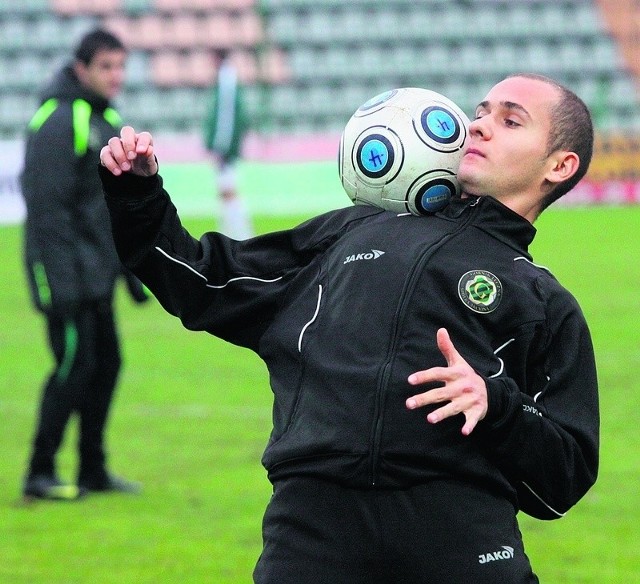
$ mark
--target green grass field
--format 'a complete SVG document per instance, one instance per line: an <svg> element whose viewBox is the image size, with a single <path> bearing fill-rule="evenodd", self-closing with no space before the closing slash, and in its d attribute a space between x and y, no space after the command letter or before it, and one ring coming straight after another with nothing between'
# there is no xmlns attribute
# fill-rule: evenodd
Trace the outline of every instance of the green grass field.
<svg viewBox="0 0 640 584"><path fill-rule="evenodd" d="M30 445L42 379L50 366L42 321L29 306L21 262L21 228L0 227L0 459L0 584L157 584L248 583L261 546L260 523L270 490L259 460L270 429L270 392L264 367L252 354L201 333L189 332L156 305L134 306L121 288L117 300L125 363L109 429L110 460L113 470L145 484L142 496L93 496L77 503L21 503L19 492ZM640 437L634 415L640 410L640 333L638 328L640 309L640 207L548 210L537 223L540 233L534 248L535 261L549 267L580 300L592 328L599 366L602 419L602 460L599 481L586 498L562 520L544 523L522 516L522 528L528 552L543 583L620 584L640 581ZM65 478L75 477L75 426L71 426L60 456L60 473ZM261 217L256 217L259 232L286 227L306 217ZM213 226L212 220L187 220L195 235Z"/></svg>

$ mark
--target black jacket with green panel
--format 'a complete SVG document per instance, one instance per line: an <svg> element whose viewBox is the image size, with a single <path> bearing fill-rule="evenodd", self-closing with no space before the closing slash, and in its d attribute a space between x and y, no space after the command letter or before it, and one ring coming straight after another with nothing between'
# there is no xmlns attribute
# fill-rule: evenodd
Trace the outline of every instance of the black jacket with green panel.
<svg viewBox="0 0 640 584"><path fill-rule="evenodd" d="M118 134L121 126L120 116L107 100L84 88L79 82L71 66L67 65L61 69L43 93L41 105L28 125L24 165L20 183L27 210L25 226L25 259L33 301L38 310L65 312L83 302L111 301L117 277L124 271L117 256L112 239L109 220L96 167L101 149L111 137Z"/></svg>

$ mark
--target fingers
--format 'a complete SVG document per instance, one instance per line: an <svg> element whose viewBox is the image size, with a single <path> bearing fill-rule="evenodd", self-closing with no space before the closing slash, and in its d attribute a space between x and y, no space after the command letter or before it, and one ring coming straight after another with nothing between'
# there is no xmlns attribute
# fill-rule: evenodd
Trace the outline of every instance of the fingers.
<svg viewBox="0 0 640 584"><path fill-rule="evenodd" d="M409 376L408 380L411 385L423 384L434 381L445 381L454 379L456 376L451 368L457 365L467 364L466 362L460 355L453 345L448 332L445 328L439 328L436 337L438 348L445 358L447 362L447 367L436 367L415 373Z"/></svg>
<svg viewBox="0 0 640 584"><path fill-rule="evenodd" d="M140 133L136 135L137 137L135 145L135 153L138 155L149 156L153 149L153 141L152 137L150 133L145 131ZM135 158L131 152L129 156L130 159Z"/></svg>
<svg viewBox="0 0 640 584"><path fill-rule="evenodd" d="M121 129L120 137L112 137L101 151L100 156L100 163L115 175L119 176L124 172L132 172L139 175L148 176L157 172L157 165L154 154L152 135L148 132L137 133L131 126L126 126Z"/></svg>
<svg viewBox="0 0 640 584"><path fill-rule="evenodd" d="M409 409L415 409L429 405L437 404L450 401L462 395L465 391L463 383L454 384L453 382L449 382L442 386L410 397L406 401L406 407Z"/></svg>
<svg viewBox="0 0 640 584"><path fill-rule="evenodd" d="M450 375L446 367L434 367L429 369L416 372L412 374L407 378L410 385L421 385L427 383L444 380Z"/></svg>
<svg viewBox="0 0 640 584"><path fill-rule="evenodd" d="M465 423L462 429L462 433L466 435L470 434L477 424L485 415L485 405L480 395L468 387L452 399L451 395L447 398L436 401L430 403L441 403L450 399L446 404L427 415L427 421L433 425L441 421L459 414L463 413L465 417Z"/></svg>
<svg viewBox="0 0 640 584"><path fill-rule="evenodd" d="M446 367L434 367L411 374L408 378L409 385L418 385L426 383L439 383L443 386L409 397L406 401L406 407L411 410L434 404L445 404L427 415L428 422L435 424L447 418L464 413L466 420L462 430L463 435L469 435L473 430L478 422L486 416L487 406L487 392L485 382L462 357L455 348L446 329L442 328L437 331L436 339L438 347L448 363Z"/></svg>
<svg viewBox="0 0 640 584"><path fill-rule="evenodd" d="M100 156L100 164L117 176L123 173L123 171L120 165L126 156L118 139L116 138L111 138L106 146L101 149Z"/></svg>
<svg viewBox="0 0 640 584"><path fill-rule="evenodd" d="M406 407L411 410L417 409L428 405L446 403L426 416L427 421L432 424L436 424L446 419L464 413L465 421L461 431L464 436L469 435L474 429L479 421L483 419L486 414L486 393L467 386L462 389L446 386L407 398Z"/></svg>
<svg viewBox="0 0 640 584"><path fill-rule="evenodd" d="M465 412L466 422L461 431L464 436L469 436L474 429L481 418L480 417L472 418Z"/></svg>
<svg viewBox="0 0 640 584"><path fill-rule="evenodd" d="M122 148L118 148L118 152L124 155L124 160L132 159L135 157L137 137L135 130L130 126L125 126L121 129L119 142ZM117 138L113 138L109 142L110 145L112 141L116 142Z"/></svg>
<svg viewBox="0 0 640 584"><path fill-rule="evenodd" d="M448 331L444 328L440 328L437 332L437 344L439 349L445 358L449 366L451 366L463 359L455 348L450 338Z"/></svg>

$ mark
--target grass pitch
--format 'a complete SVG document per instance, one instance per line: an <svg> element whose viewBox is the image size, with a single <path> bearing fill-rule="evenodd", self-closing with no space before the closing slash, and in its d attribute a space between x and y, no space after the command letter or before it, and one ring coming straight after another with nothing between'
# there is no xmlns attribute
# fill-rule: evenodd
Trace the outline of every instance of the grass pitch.
<svg viewBox="0 0 640 584"><path fill-rule="evenodd" d="M259 461L270 430L270 392L264 367L253 354L201 333L188 332L157 305L133 306L122 287L116 296L125 363L107 436L112 470L145 484L142 496L96 495L79 502L21 504L19 494L33 430L41 383L51 364L42 320L30 308L21 262L21 228L0 227L0 450L2 458L0 481L0 584L157 584L248 583L261 546L260 523L271 490ZM520 518L528 554L543 584L615 584L638 581L640 570L640 464L640 438L634 416L640 409L640 333L638 329L640 309L640 207L549 210L538 220L539 235L533 249L536 262L548 266L580 300L592 330L599 366L602 420L601 474L595 488L563 519L551 522ZM61 476L74 478L76 426L71 425L59 458ZM258 231L285 228L307 217L257 217ZM190 219L186 221L196 236L213 226L213 221Z"/></svg>

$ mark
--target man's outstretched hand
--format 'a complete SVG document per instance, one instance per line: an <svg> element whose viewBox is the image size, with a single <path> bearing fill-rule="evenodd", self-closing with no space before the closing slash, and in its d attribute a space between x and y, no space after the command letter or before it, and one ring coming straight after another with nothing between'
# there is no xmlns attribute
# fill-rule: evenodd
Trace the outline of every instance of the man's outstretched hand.
<svg viewBox="0 0 640 584"><path fill-rule="evenodd" d="M466 419L462 429L463 435L469 435L473 430L478 422L484 418L487 412L488 400L486 384L481 376L476 373L455 348L446 329L442 328L437 331L437 345L447 362L447 367L435 367L414 373L408 377L408 382L412 385L417 385L434 382L442 382L443 386L409 397L406 401L406 407L411 410L431 404L446 404L427 415L427 421L434 424L463 412Z"/></svg>

